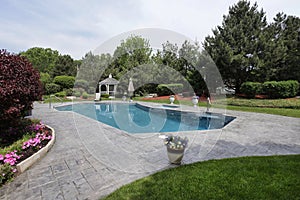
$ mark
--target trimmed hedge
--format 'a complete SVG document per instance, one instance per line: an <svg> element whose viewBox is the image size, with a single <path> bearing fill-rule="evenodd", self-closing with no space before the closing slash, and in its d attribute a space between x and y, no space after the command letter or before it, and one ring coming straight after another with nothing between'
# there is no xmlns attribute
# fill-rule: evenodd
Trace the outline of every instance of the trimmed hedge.
<svg viewBox="0 0 300 200"><path fill-rule="evenodd" d="M109 98L109 94L101 94L101 97L104 98Z"/></svg>
<svg viewBox="0 0 300 200"><path fill-rule="evenodd" d="M75 79L73 76L56 76L53 81L53 83L54 83L61 86L61 88L66 89L72 88L74 87Z"/></svg>
<svg viewBox="0 0 300 200"><path fill-rule="evenodd" d="M240 91L244 94L249 98L254 98L256 94L260 94L262 89L262 84L257 82L246 82L241 85Z"/></svg>
<svg viewBox="0 0 300 200"><path fill-rule="evenodd" d="M58 85L54 83L50 83L45 85L46 94L50 95L48 94L54 94L60 91L61 91L61 87Z"/></svg>
<svg viewBox="0 0 300 200"><path fill-rule="evenodd" d="M157 86L157 92L159 96L165 96L175 94L181 93L183 89L183 84L161 84Z"/></svg>
<svg viewBox="0 0 300 200"><path fill-rule="evenodd" d="M274 81L270 81L263 83L262 88L262 90L264 94L268 95L268 97L273 99L278 98L282 98L295 97L297 94L299 88L299 84L298 81L292 80L288 80L290 81L280 81L278 82Z"/></svg>
<svg viewBox="0 0 300 200"><path fill-rule="evenodd" d="M61 91L56 93L55 92L55 96L62 98L66 97L66 92L65 91Z"/></svg>
<svg viewBox="0 0 300 200"><path fill-rule="evenodd" d="M288 80L290 81L272 81L264 82L263 84L255 82L246 82L242 84L240 89L242 93L246 95L249 98L254 98L256 94L264 94L268 96L268 98L274 99L279 98L284 98L295 97L297 94L299 88L299 84L298 81L292 80Z"/></svg>

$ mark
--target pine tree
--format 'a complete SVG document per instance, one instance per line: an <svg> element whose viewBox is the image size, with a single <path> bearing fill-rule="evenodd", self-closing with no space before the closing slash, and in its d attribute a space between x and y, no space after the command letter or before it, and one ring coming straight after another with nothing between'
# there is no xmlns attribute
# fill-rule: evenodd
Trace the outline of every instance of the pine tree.
<svg viewBox="0 0 300 200"><path fill-rule="evenodd" d="M244 1L240 1L236 4L229 8L229 14L224 16L223 19L222 25L213 30L213 36L209 36L205 38L204 45L205 50L207 51L215 62L222 76L224 83L229 87L236 88L236 93L239 93L239 90L242 83L246 81L256 81L258 73L262 64L260 60L263 55L263 49L264 51L266 41L264 39L263 31L267 25L264 10L258 11L256 2L253 6L250 6L250 2Z"/></svg>

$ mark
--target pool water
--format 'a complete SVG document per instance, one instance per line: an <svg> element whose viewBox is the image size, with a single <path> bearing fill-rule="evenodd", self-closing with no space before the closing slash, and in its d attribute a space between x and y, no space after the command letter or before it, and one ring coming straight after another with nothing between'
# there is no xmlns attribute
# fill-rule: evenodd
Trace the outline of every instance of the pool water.
<svg viewBox="0 0 300 200"><path fill-rule="evenodd" d="M190 112L185 112L164 108L151 108L143 106L139 104L117 103L85 103L81 104L75 104L64 106L56 107L57 110L62 111L72 111L96 120L111 126L125 131L129 133L140 133L163 132L168 132L187 131L198 130L219 129L225 126L232 121L234 117L211 113L204 113L198 114Z"/></svg>

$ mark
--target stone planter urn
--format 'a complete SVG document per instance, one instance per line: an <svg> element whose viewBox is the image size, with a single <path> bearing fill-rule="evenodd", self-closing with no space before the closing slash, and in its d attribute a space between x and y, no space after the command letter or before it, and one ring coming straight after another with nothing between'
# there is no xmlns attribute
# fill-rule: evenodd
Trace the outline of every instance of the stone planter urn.
<svg viewBox="0 0 300 200"><path fill-rule="evenodd" d="M169 99L171 104L173 104L175 100L175 99L174 95L171 95Z"/></svg>
<svg viewBox="0 0 300 200"><path fill-rule="evenodd" d="M172 164L177 164L177 165L181 164L182 159L184 155L185 148L187 147L188 139L187 137L183 138L179 136L167 135L162 135L158 137L165 139L164 140L164 142L167 148L167 153L169 161Z"/></svg>
<svg viewBox="0 0 300 200"><path fill-rule="evenodd" d="M192 98L192 102L195 108L196 106L197 108L198 101L198 97L197 96L193 96Z"/></svg>
<svg viewBox="0 0 300 200"><path fill-rule="evenodd" d="M180 165L183 157L184 155L184 151L185 151L184 147L183 149L175 149L167 147L167 153L169 160L169 162L173 164Z"/></svg>

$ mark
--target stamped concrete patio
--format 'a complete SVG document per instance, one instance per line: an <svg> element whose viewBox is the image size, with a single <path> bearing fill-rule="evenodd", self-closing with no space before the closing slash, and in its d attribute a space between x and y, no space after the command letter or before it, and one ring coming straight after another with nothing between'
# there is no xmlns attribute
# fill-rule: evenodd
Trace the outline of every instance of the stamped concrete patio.
<svg viewBox="0 0 300 200"><path fill-rule="evenodd" d="M162 141L157 134L148 134L130 135L94 120L72 112L60 112L53 109L49 109L47 104L34 103L33 118L38 118L55 129L57 137L56 142L47 155L28 170L0 189L0 199L12 199L16 200L33 199L98 199L105 196L123 185L153 173L173 166L169 165L165 148ZM226 111L226 114L237 117L234 121L221 130L195 131L180 133L188 136L190 141L183 162L188 163L212 159L217 159L242 156L265 155L294 154L300 154L300 119L296 118L254 113L230 111ZM194 110L193 106L184 108Z"/></svg>

